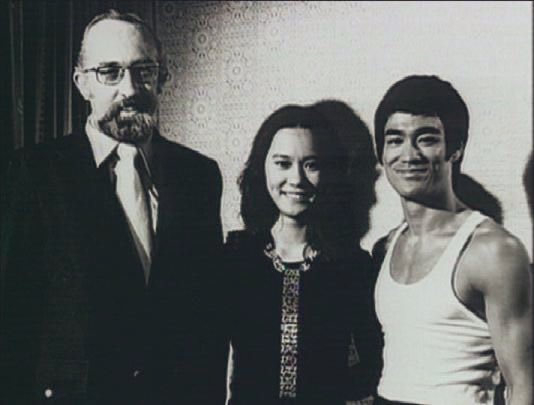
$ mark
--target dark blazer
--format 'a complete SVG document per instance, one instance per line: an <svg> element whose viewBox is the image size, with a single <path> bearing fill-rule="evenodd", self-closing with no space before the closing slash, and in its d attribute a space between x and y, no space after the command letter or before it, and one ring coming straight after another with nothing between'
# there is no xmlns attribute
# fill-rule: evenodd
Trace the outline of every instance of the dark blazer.
<svg viewBox="0 0 534 405"><path fill-rule="evenodd" d="M373 291L375 274L369 254L357 247L342 257L329 259L321 255L316 258L308 271L301 274L299 289L299 316L297 392L296 399L279 399L281 343L281 316L283 275L274 269L272 262L263 252L266 244L273 241L270 235L252 235L246 231L229 232L225 250L226 262L228 266L229 326L233 350L234 368L230 387L232 396L230 401L231 405L312 405L345 405L346 401L362 399L375 392L381 368L381 354L382 340L373 305ZM354 346L358 354L359 362L354 355Z"/></svg>
<svg viewBox="0 0 534 405"><path fill-rule="evenodd" d="M218 275L216 271L222 240L220 217L221 177L216 163L198 153L156 135L153 139L152 176L159 194L158 224L149 284L145 285L142 268L123 212L113 190L109 167L106 162L97 170L87 136L79 134L64 137L51 144L20 153L10 167L7 207L3 208L0 348L1 352L0 397L7 404L197 404L215 405L225 403L226 348L218 311Z"/></svg>

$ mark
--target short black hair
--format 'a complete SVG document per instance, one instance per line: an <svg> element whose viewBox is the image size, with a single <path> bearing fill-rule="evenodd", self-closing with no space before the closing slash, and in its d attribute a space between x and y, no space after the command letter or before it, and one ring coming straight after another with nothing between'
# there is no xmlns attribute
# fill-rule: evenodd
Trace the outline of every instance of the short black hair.
<svg viewBox="0 0 534 405"><path fill-rule="evenodd" d="M456 151L466 145L468 139L469 115L466 104L455 88L449 82L432 75L413 75L404 78L391 86L382 99L376 111L374 119L375 138L377 157L381 164L384 145L384 128L389 117L396 112L404 112L416 115L433 116L440 118L443 124L445 132L447 152L447 159ZM462 155L455 164L458 169L462 159Z"/></svg>

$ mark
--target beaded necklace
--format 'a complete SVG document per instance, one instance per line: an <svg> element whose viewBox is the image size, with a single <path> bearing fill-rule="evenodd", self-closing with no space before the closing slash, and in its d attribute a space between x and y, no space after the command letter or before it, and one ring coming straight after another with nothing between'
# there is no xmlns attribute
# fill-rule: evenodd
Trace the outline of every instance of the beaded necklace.
<svg viewBox="0 0 534 405"><path fill-rule="evenodd" d="M272 260L273 266L278 272L283 273L288 270L293 270L287 268L280 257L277 253L273 243L269 242L266 246L264 250L264 254ZM308 245L304 249L304 260L296 270L303 272L305 272L309 270L315 258L319 255L319 251ZM306 253L309 248L309 252L307 255Z"/></svg>
<svg viewBox="0 0 534 405"><path fill-rule="evenodd" d="M281 349L279 398L296 398L297 392L297 385L298 336L299 294L300 276L301 272L307 272L310 268L312 263L319 254L319 251L311 247L307 246L304 251L309 247L309 254L304 254L304 261L300 264L298 268L288 268L277 253L273 243L269 243L264 250L265 255L271 259L275 270L283 274L281 316Z"/></svg>

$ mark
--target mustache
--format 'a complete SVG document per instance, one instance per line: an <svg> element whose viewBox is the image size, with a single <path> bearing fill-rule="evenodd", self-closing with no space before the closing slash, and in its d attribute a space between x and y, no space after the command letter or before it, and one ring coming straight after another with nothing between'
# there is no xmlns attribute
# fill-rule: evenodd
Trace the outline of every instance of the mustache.
<svg viewBox="0 0 534 405"><path fill-rule="evenodd" d="M107 112L100 120L100 122L108 122L116 119L120 117L120 112L125 109L129 108L133 108L140 114L152 114L155 112L157 104L156 98L151 96L147 94L138 94L124 99L119 101L112 104Z"/></svg>
<svg viewBox="0 0 534 405"><path fill-rule="evenodd" d="M157 98L148 94L137 94L112 104L104 116L99 119L97 123L102 132L121 142L137 143L142 142L148 139L155 128L156 124L154 116L157 106ZM121 116L121 111L128 108L133 108L136 113L125 116Z"/></svg>

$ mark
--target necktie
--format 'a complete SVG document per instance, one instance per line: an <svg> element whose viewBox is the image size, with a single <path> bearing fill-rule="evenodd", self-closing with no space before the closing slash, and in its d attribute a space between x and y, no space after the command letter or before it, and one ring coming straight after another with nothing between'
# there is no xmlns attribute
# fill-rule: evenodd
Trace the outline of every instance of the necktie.
<svg viewBox="0 0 534 405"><path fill-rule="evenodd" d="M115 167L116 183L116 192L128 220L134 239L137 250L143 266L145 277L145 282L148 282L151 262L152 240L152 230L150 220L150 213L146 193L144 189L135 163L139 153L136 147L132 145L124 143L120 143L117 148L117 154L119 159Z"/></svg>

